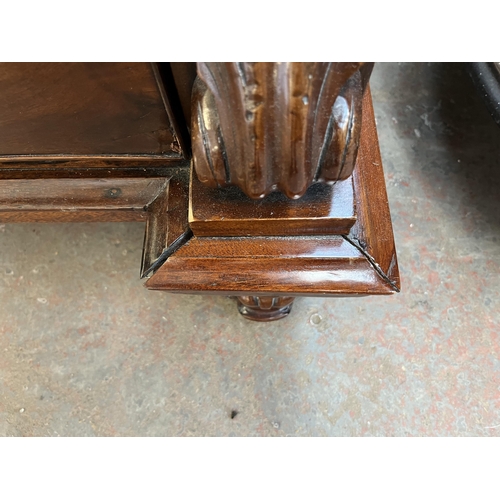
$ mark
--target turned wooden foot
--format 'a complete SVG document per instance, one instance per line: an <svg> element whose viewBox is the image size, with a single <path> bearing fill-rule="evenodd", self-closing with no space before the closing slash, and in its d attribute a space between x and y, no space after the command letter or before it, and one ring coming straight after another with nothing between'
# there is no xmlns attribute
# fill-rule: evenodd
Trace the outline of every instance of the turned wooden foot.
<svg viewBox="0 0 500 500"><path fill-rule="evenodd" d="M255 321L261 321L261 322L277 320L287 316L290 312L294 301L294 297L282 297L260 296L241 296L236 297L239 311L245 318Z"/></svg>

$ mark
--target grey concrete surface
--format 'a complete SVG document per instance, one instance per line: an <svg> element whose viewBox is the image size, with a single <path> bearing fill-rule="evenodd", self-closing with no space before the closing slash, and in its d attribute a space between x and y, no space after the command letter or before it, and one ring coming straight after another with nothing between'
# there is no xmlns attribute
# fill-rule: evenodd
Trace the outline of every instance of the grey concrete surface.
<svg viewBox="0 0 500 500"><path fill-rule="evenodd" d="M500 249L499 171L500 131L488 114L460 64L378 64L372 78L372 89L402 279L402 293L396 296L343 299L299 298L290 317L275 323L255 324L240 317L233 302L223 297L172 295L144 290L138 278L143 234L143 224L0 224L0 436L496 436L500 434L499 287Z"/></svg>

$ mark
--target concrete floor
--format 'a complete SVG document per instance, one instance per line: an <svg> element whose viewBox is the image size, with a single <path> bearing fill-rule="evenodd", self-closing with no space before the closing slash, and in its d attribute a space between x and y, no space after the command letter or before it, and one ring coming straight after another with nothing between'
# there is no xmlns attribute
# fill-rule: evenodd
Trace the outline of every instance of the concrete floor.
<svg viewBox="0 0 500 500"><path fill-rule="evenodd" d="M299 298L290 317L275 323L255 324L240 317L233 302L223 297L169 295L145 290L138 278L143 232L142 223L0 225L0 434L20 436L446 436L500 436L500 328L499 324L500 228L500 131L488 114L460 64L378 64L371 81L402 278L402 293L396 296L343 299Z"/></svg>

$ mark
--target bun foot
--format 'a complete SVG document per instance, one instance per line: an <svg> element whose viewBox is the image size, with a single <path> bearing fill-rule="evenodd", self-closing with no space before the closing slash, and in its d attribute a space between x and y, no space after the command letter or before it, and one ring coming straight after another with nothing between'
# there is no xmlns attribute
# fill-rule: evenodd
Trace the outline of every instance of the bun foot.
<svg viewBox="0 0 500 500"><path fill-rule="evenodd" d="M281 319L289 314L293 305L294 297L281 297L259 296L237 296L238 309L241 315L250 320L263 322Z"/></svg>

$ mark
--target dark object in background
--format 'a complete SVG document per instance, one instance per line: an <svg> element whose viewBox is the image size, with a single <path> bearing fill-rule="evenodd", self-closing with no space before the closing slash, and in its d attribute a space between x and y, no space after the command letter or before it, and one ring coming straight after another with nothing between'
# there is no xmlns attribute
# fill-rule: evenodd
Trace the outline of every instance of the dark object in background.
<svg viewBox="0 0 500 500"><path fill-rule="evenodd" d="M500 127L500 63L474 62L476 63L467 63L467 70L473 81L476 88L482 97L486 105L488 110L496 122Z"/></svg>

